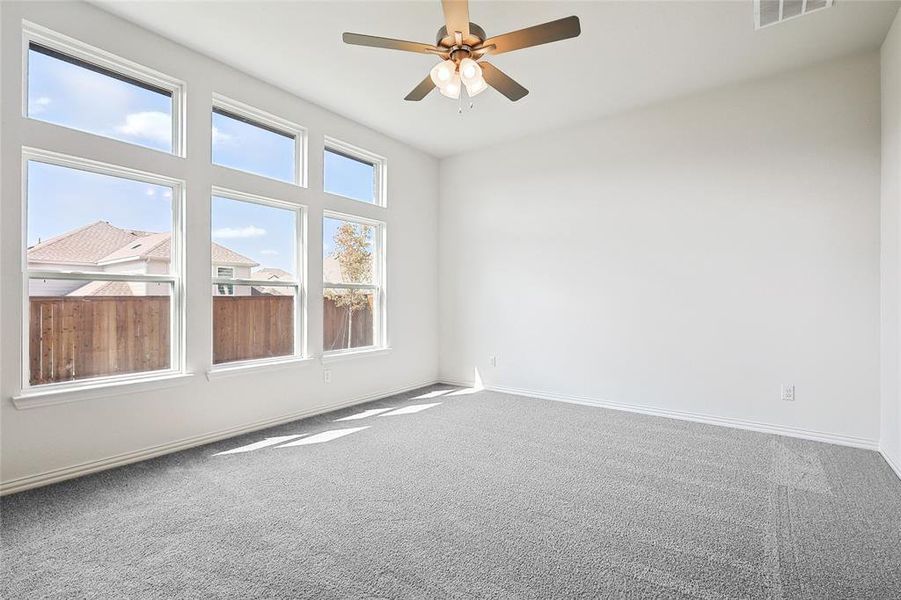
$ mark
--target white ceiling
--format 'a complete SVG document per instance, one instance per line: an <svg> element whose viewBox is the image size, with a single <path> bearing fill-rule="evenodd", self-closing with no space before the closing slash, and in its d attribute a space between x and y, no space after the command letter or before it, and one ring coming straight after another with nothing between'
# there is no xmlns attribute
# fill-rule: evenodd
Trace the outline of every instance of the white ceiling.
<svg viewBox="0 0 901 600"><path fill-rule="evenodd" d="M755 32L752 0L705 2L571 2L472 1L469 18L483 27L489 36L574 14L581 18L582 35L578 38L488 58L531 91L527 98L513 104L491 89L475 99L475 109L458 116L456 102L433 92L422 102L404 102L403 97L426 75L436 59L431 56L343 45L340 33L349 31L432 43L443 18L439 0L408 2L160 2L156 1L116 2L97 0L106 9L194 49L437 156L449 156L477 147L730 83L879 47L898 8L898 2L838 0L833 8Z"/></svg>

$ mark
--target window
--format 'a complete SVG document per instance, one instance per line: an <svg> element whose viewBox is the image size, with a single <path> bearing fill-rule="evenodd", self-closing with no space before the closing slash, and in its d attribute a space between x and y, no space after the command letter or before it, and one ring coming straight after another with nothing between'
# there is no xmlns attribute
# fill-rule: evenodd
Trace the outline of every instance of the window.
<svg viewBox="0 0 901 600"><path fill-rule="evenodd" d="M231 267L216 267L216 273L215 275L217 279L233 279L235 275L235 270ZM219 295L223 295L230 296L234 295L234 286L230 284L219 283L217 287Z"/></svg>
<svg viewBox="0 0 901 600"><path fill-rule="evenodd" d="M298 236L302 229L302 210L298 206L241 193L218 190L212 200L212 241L211 254L213 274L213 364L301 355L300 303L302 298L297 268L300 264Z"/></svg>
<svg viewBox="0 0 901 600"><path fill-rule="evenodd" d="M373 204L384 206L385 170L385 160L378 156L327 137L324 155L324 191L330 193Z"/></svg>
<svg viewBox="0 0 901 600"><path fill-rule="evenodd" d="M384 329L383 246L384 226L380 223L347 216L328 213L323 220L323 308L324 352L343 351L384 345Z"/></svg>
<svg viewBox="0 0 901 600"><path fill-rule="evenodd" d="M26 150L26 246L24 250L27 282L25 354L26 383L31 386L176 369L180 368L179 324L181 256L180 211L181 184L177 181L45 152Z"/></svg>
<svg viewBox="0 0 901 600"><path fill-rule="evenodd" d="M27 100L24 113L31 118L171 153L180 153L179 113L182 85L177 81L57 34L47 32L36 26L28 26L25 31L27 45Z"/></svg>
<svg viewBox="0 0 901 600"><path fill-rule="evenodd" d="M286 182L304 185L302 164L304 145L304 133L302 128L279 118L236 102L220 97L215 97L212 115L212 159L214 164L239 170Z"/></svg>

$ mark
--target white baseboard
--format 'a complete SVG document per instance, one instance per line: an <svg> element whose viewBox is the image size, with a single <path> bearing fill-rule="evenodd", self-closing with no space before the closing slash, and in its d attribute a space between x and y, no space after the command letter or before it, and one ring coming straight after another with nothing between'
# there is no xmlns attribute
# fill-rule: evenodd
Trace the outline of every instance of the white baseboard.
<svg viewBox="0 0 901 600"><path fill-rule="evenodd" d="M183 450L301 419L414 390L438 383L433 379L391 390L364 395L331 405L316 407L281 416L227 429L187 438L111 457L14 479L0 483L0 496L14 493L66 480Z"/></svg>
<svg viewBox="0 0 901 600"><path fill-rule="evenodd" d="M894 472L899 479L901 479L901 464L895 462L885 450L881 449L879 451L883 458L890 467Z"/></svg>
<svg viewBox="0 0 901 600"><path fill-rule="evenodd" d="M440 377L437 383L445 385L456 386L454 387L473 388L473 382L471 381L456 380L449 378L444 377Z"/></svg>
<svg viewBox="0 0 901 600"><path fill-rule="evenodd" d="M671 410L604 400L581 396L558 394L500 386L485 386L488 390L529 397L638 413L722 426L787 436L847 446L872 450L879 450L878 440L846 435L829 433L788 426L764 423L740 419L721 417L699 413Z"/></svg>

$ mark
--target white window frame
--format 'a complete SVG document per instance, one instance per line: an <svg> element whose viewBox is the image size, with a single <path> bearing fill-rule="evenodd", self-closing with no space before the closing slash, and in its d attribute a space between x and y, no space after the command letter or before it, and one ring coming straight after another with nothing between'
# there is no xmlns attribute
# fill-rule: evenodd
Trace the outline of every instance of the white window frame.
<svg viewBox="0 0 901 600"><path fill-rule="evenodd" d="M294 289L294 324L293 351L291 355L217 363L212 363L214 347L213 313L210 314L211 330L210 347L211 373L239 369L244 367L299 360L305 358L307 345L306 282L305 254L306 250L307 206L300 204L220 187L212 186L210 210L212 215L212 197L221 197L231 200L252 203L292 211L295 215L295 260L296 278L292 281L255 280L253 279L212 277L210 286L223 284L254 287L285 287ZM212 228L209 239L212 243Z"/></svg>
<svg viewBox="0 0 901 600"><path fill-rule="evenodd" d="M363 204L387 208L387 158L329 136L325 136L323 152L323 167L322 177L324 194L350 199ZM374 170L374 203L332 192L325 191L325 179L326 175L325 168L325 154L329 151L371 165Z"/></svg>
<svg viewBox="0 0 901 600"><path fill-rule="evenodd" d="M185 82L62 34L28 21L23 21L22 48L22 117L38 121L56 127L60 127L110 140L135 146L144 149L182 157L186 156ZM29 47L32 42L51 49L76 59L116 73L123 76L170 92L172 101L172 151L161 150L78 128L53 123L28 115L28 105L29 72L28 68Z"/></svg>
<svg viewBox="0 0 901 600"><path fill-rule="evenodd" d="M82 158L25 146L22 150L22 224L20 256L23 276L22 295L23 318L21 334L22 394L39 390L43 392L74 390L97 387L104 384L133 382L185 374L185 343L184 334L185 304L183 275L185 271L184 236L185 181ZM136 274L93 272L86 270L37 270L28 268L27 252L28 193L28 164L33 161L172 188L171 208L172 214L169 274ZM169 369L88 378L77 380L31 385L30 380L29 340L30 308L29 284L32 279L78 280L89 281L116 281L170 284L170 365Z"/></svg>
<svg viewBox="0 0 901 600"><path fill-rule="evenodd" d="M237 171L270 180L295 185L303 188L307 188L307 153L308 141L307 128L267 112L217 93L213 93L212 100L212 109L218 109L244 119L265 129L272 129L278 131L287 136L293 136L295 141L294 172L294 181L290 182L242 169L217 163L213 160L212 141L212 136L209 142L211 162L216 167ZM212 122L213 113L211 110L210 118Z"/></svg>
<svg viewBox="0 0 901 600"><path fill-rule="evenodd" d="M327 210L323 210L323 232L325 218L336 219L373 227L375 228L373 244L374 255L373 266L373 284L363 284L332 282L326 281L322 273L322 285L323 297L326 289L366 289L374 291L377 305L374 314L374 320L373 345L367 346L327 351L323 350L322 357L333 357L370 352L388 347L387 323L387 302L386 287L387 261L386 234L387 228L385 222L349 214ZM325 256L323 239L323 245L320 250L324 264ZM322 342L324 347L324 338Z"/></svg>

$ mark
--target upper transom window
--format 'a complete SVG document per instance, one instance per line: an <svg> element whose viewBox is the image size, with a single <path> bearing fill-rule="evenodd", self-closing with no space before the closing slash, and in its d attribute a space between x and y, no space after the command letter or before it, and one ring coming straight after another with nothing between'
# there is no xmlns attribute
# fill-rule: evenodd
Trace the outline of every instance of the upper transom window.
<svg viewBox="0 0 901 600"><path fill-rule="evenodd" d="M325 192L381 206L385 206L385 160L381 157L331 138L326 138L325 142L323 179Z"/></svg>
<svg viewBox="0 0 901 600"><path fill-rule="evenodd" d="M217 96L212 112L212 163L290 183L303 185L303 128L248 106Z"/></svg>
<svg viewBox="0 0 901 600"><path fill-rule="evenodd" d="M28 40L27 61L27 100L24 113L31 118L166 152L180 154L180 143L178 110L181 88L179 83L149 70L57 34L46 33L26 27L25 34Z"/></svg>

